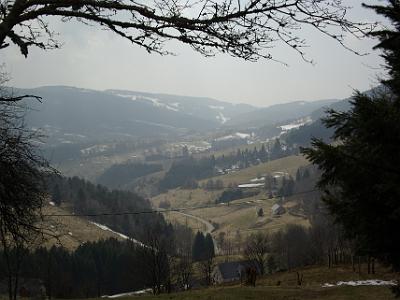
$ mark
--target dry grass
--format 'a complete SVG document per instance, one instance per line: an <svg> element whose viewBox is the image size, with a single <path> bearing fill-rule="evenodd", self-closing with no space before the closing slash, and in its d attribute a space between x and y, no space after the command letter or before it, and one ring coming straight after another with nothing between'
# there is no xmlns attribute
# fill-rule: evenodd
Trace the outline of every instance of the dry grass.
<svg viewBox="0 0 400 300"><path fill-rule="evenodd" d="M301 166L305 166L311 163L303 156L297 155L290 156L268 162L264 163L229 174L224 175L213 178L214 179L220 179L224 182L224 186L228 186L230 184L236 184L247 183L251 179L256 177L259 175L275 172L286 172L294 176L295 176L297 169ZM208 179L201 181L202 182L206 182Z"/></svg>
<svg viewBox="0 0 400 300"><path fill-rule="evenodd" d="M219 232L225 232L228 237L233 237L238 230L245 236L260 230L267 231L274 231L284 227L288 224L294 223L309 226L309 221L303 218L294 216L287 213L277 218L271 217L271 207L278 199L267 199L266 195L262 194L248 198L232 201L230 206L224 205L215 207L189 210L184 212L197 216L217 225L217 230L213 232L213 236L217 236ZM235 173L214 177L222 180L227 187L230 183L245 183L261 174L276 172L285 172L294 175L299 167L310 163L302 156L290 156L241 170ZM152 198L151 200L154 207L157 207L161 201L169 201L174 208L204 206L205 205L214 205L215 201L223 191L208 191L200 188L192 190L187 190L178 188ZM166 215L168 220L183 224L187 224L194 229L198 230L204 227L202 223L192 219L187 219L178 214L171 213ZM262 217L257 217L257 212L259 208L263 209L265 215ZM285 204L285 207L293 206L295 199Z"/></svg>
<svg viewBox="0 0 400 300"><path fill-rule="evenodd" d="M111 232L103 230L91 223L89 221L79 217L45 217L44 222L44 227L47 228L46 232L52 235L56 235L57 238L45 234L46 241L40 245L43 246L49 247L56 245L62 246L71 251L76 249L80 245L85 242L92 242L113 237L114 238L121 239L119 236ZM58 214L65 214L69 213L65 209L49 205L44 208L43 212L45 215Z"/></svg>
<svg viewBox="0 0 400 300"><path fill-rule="evenodd" d="M178 300L201 299L210 299L221 300L229 299L233 300L240 299L297 300L321 299L324 300L346 300L359 299L374 300L395 299L389 288L384 286L360 286L356 287L346 286L327 288L322 288L321 285L328 282L333 283L343 280L383 279L390 280L396 278L397 275L389 272L385 269L377 267L377 274L372 275L362 274L361 276L351 271L350 267L338 267L330 269L326 267L311 267L289 272L283 272L265 276L257 281L257 287L252 287L242 286L238 284L233 284L218 286L185 292L169 294L165 294L158 296L143 296L142 299L174 299ZM299 271L304 277L302 286L297 286L296 281L296 271ZM280 286L276 286L278 281L280 281ZM123 299L131 299L134 297L128 297Z"/></svg>

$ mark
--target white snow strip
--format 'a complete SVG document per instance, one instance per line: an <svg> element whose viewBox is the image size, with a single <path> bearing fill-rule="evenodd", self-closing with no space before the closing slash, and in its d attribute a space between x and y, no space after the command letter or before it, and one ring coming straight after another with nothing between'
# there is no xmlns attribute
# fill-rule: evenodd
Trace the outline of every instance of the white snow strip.
<svg viewBox="0 0 400 300"><path fill-rule="evenodd" d="M86 138L86 137L85 135L77 134L69 133L65 133L62 135L67 136L82 138Z"/></svg>
<svg viewBox="0 0 400 300"><path fill-rule="evenodd" d="M116 94L117 96L125 98L129 98L134 101L138 100L137 99L137 96L136 95L122 94Z"/></svg>
<svg viewBox="0 0 400 300"><path fill-rule="evenodd" d="M108 231L113 233L121 237L121 238L129 240L143 247L147 247L143 243L135 239L129 237L121 233L115 231L104 225L94 222L90 221L90 223L96 226L105 231Z"/></svg>
<svg viewBox="0 0 400 300"><path fill-rule="evenodd" d="M223 124L230 120L230 118L226 117L225 117L220 111L218 116L216 116L216 119L221 122L221 124Z"/></svg>
<svg viewBox="0 0 400 300"><path fill-rule="evenodd" d="M240 188L249 188L260 187L264 186L264 183L251 183L247 184L241 184L237 186Z"/></svg>
<svg viewBox="0 0 400 300"><path fill-rule="evenodd" d="M170 103L170 105L176 108L178 108L180 105L180 103L176 102L172 103Z"/></svg>
<svg viewBox="0 0 400 300"><path fill-rule="evenodd" d="M225 136L215 139L215 141L223 141L227 140L242 139L246 139L251 137L250 134L242 133L238 132L234 133L235 134ZM217 118L218 120L218 117Z"/></svg>
<svg viewBox="0 0 400 300"><path fill-rule="evenodd" d="M177 112L180 110L175 107L170 106L167 104L161 102L160 99L156 98L148 97L142 97L142 99L147 100L151 102L152 102L153 106L165 108L169 110L175 111Z"/></svg>
<svg viewBox="0 0 400 300"><path fill-rule="evenodd" d="M134 122L138 123L149 124L147 125L152 125L165 128L178 128L176 127L164 124L152 122L141 120L134 120Z"/></svg>
<svg viewBox="0 0 400 300"><path fill-rule="evenodd" d="M98 153L100 153L106 151L109 147L108 145L95 145L90 147L82 149L79 151L83 154Z"/></svg>
<svg viewBox="0 0 400 300"><path fill-rule="evenodd" d="M252 135L244 133L237 132L234 134L240 138L245 139L250 137Z"/></svg>
<svg viewBox="0 0 400 300"><path fill-rule="evenodd" d="M225 107L224 106L220 106L208 105L209 108L216 110L224 110Z"/></svg>
<svg viewBox="0 0 400 300"><path fill-rule="evenodd" d="M396 286L397 282L395 280L387 281L382 280L378 279L372 279L370 280L348 281L340 281L335 284L327 283L323 284L322 287L326 287L343 286Z"/></svg>
<svg viewBox="0 0 400 300"><path fill-rule="evenodd" d="M138 295L142 295L147 293L151 293L152 291L152 289L142 289L144 290L140 290L131 292L117 294L111 295L104 295L100 297L102 298L116 298L130 296Z"/></svg>
<svg viewBox="0 0 400 300"><path fill-rule="evenodd" d="M280 127L283 131L287 131L293 129L298 128L303 125L305 124L288 124L286 125L280 126Z"/></svg>
<svg viewBox="0 0 400 300"><path fill-rule="evenodd" d="M284 125L278 126L282 129L280 130L287 131L293 129L298 128L302 126L311 122L312 122L311 118L310 117L306 117L297 120L291 123Z"/></svg>
<svg viewBox="0 0 400 300"><path fill-rule="evenodd" d="M265 181L265 177L260 177L262 178L254 178L250 180L250 182L255 183L260 182L264 182Z"/></svg>

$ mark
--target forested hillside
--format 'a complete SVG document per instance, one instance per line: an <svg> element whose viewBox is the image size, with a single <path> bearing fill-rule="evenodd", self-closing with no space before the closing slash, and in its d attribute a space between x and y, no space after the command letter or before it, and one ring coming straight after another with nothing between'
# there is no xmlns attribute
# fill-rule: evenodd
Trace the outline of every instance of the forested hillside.
<svg viewBox="0 0 400 300"><path fill-rule="evenodd" d="M70 209L71 213L79 215L90 215L87 217L97 223L103 224L118 232L141 241L145 241L153 231L168 236L169 232L168 226L164 220L163 216L155 213L148 213L138 214L138 212L147 212L151 210L151 206L149 201L132 192L127 191L111 190L103 186L94 184L77 177L70 178L66 178L59 176L53 176L48 179L48 189L51 195L52 201L57 205L62 205Z"/></svg>

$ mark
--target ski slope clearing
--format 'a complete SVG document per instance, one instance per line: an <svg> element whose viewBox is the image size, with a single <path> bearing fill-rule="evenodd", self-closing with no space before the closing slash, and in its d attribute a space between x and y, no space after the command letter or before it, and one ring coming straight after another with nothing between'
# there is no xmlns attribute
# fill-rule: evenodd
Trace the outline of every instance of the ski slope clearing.
<svg viewBox="0 0 400 300"><path fill-rule="evenodd" d="M104 225L94 222L91 221L90 223L105 231L108 231L117 235L123 239L132 241L134 243L143 247L146 247L146 245L139 241L133 238L127 236L121 233L115 231Z"/></svg>

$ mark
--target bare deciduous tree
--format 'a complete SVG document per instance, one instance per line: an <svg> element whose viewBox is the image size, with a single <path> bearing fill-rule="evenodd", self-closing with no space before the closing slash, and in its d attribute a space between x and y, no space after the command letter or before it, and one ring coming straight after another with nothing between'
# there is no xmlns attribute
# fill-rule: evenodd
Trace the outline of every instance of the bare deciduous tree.
<svg viewBox="0 0 400 300"><path fill-rule="evenodd" d="M142 257L145 269L145 274L147 275L148 281L152 288L153 294L156 295L160 294L163 290L163 288L170 288L170 265L169 246L165 238L156 233L149 230L146 235L146 246L141 248Z"/></svg>
<svg viewBox="0 0 400 300"><path fill-rule="evenodd" d="M173 272L175 276L178 287L184 290L189 289L191 284L193 274L193 270L192 247L193 239L194 239L192 230L189 227L176 224L174 228L175 244L175 258L173 264Z"/></svg>
<svg viewBox="0 0 400 300"><path fill-rule="evenodd" d="M345 47L345 33L360 37L371 31L371 24L350 20L347 15L348 9L342 0L214 0L156 0L150 1L116 0L0 0L0 48L4 48L12 44L17 45L23 55L27 57L29 47L34 46L44 49L58 48L60 44L49 22L49 17L57 17L64 21L77 20L85 24L94 24L107 29L150 52L165 54L169 53L164 47L167 40L175 40L188 45L203 55L210 56L218 52L224 52L236 57L252 60L261 58L273 59L269 49L278 43L282 43L292 48L304 57L304 48L308 44L300 33L304 26L308 26L336 40Z"/></svg>
<svg viewBox="0 0 400 300"><path fill-rule="evenodd" d="M0 241L2 250L7 266L9 299L16 299L17 295L19 268L25 247L37 240L42 234L41 222L42 218L41 209L46 195L43 177L51 170L46 162L38 154L33 142L38 138L37 134L24 126L24 106L16 103L23 98L14 97L4 85L7 81L7 75L0 72Z"/></svg>
<svg viewBox="0 0 400 300"><path fill-rule="evenodd" d="M246 246L244 252L244 253L247 258L256 262L259 268L261 275L265 274L265 267L267 259L267 255L269 250L269 239L267 234L259 232L260 233L250 235L247 240Z"/></svg>
<svg viewBox="0 0 400 300"><path fill-rule="evenodd" d="M207 258L199 262L199 265L202 276L203 275L206 285L211 285L213 282L213 278L212 276L215 265L215 258L212 256L208 256Z"/></svg>

